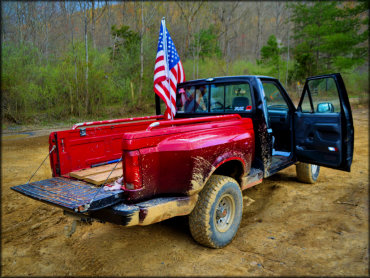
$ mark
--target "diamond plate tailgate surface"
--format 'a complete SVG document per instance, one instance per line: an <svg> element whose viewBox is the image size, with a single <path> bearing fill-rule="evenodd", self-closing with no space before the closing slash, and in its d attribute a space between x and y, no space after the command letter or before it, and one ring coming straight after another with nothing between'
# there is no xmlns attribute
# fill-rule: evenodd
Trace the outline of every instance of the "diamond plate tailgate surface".
<svg viewBox="0 0 370 278"><path fill-rule="evenodd" d="M29 197L51 204L70 210L74 211L79 207L90 203L91 200L94 196L94 199L90 206L89 210L95 210L110 206L122 201L122 190L112 191L105 191L100 187L96 187L86 182L82 181L59 177L48 179L12 187L10 188Z"/></svg>

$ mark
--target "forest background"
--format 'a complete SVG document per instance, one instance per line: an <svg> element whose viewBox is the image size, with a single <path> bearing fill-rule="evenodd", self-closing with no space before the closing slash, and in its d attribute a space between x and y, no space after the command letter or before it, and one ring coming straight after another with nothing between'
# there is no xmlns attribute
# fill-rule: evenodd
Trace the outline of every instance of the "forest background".
<svg viewBox="0 0 370 278"><path fill-rule="evenodd" d="M267 75L279 78L294 100L299 98L306 77L325 73L340 72L344 78L350 97L368 102L368 86L369 50L368 45L369 1L343 2L339 1L291 2L274 1L238 2L199 1L195 2L111 1L2 1L1 46L1 80L3 124L47 124L59 122L68 123L85 120L93 120L155 114L153 75L161 18L165 17L167 26L184 66L186 80L229 75Z"/></svg>

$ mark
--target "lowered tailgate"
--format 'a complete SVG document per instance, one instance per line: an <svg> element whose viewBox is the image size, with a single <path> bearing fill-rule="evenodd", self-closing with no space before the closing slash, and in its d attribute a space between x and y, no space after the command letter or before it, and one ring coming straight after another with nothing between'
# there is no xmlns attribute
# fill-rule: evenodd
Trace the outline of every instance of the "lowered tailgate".
<svg viewBox="0 0 370 278"><path fill-rule="evenodd" d="M83 206L87 205L91 202L90 206L87 207L89 211L101 209L115 204L122 201L123 190L111 191L105 191L99 187L93 186L93 185L83 181L76 180L60 177L56 177L48 179L12 187L10 188L29 197L54 205L61 207L64 209L71 210L77 212L83 210L84 212Z"/></svg>

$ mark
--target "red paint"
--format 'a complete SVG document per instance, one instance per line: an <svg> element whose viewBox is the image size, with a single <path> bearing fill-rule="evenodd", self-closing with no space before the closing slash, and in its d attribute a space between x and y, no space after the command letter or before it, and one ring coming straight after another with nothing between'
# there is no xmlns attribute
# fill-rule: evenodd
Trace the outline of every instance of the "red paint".
<svg viewBox="0 0 370 278"><path fill-rule="evenodd" d="M122 137L124 133L140 130L144 130L159 117L153 116L151 117L143 117L128 119L128 121L119 124L115 124L93 127L86 127L86 136L80 136L80 129L74 129L56 132L52 132L49 137L49 152L55 143L53 142L55 134L57 135L58 146L58 150L53 152L50 156L50 160L53 176L65 175L72 171L88 168L95 164L121 158L122 154ZM60 174L57 174L56 170L58 163L58 156L59 158L59 162Z"/></svg>
<svg viewBox="0 0 370 278"><path fill-rule="evenodd" d="M135 201L165 194L184 195L193 188L192 181L196 177L201 177L200 184L219 166L230 161L237 161L242 164L245 172L249 171L254 154L254 136L252 120L248 118L242 118L236 114L231 115L212 116L197 118L159 121L159 126L148 128L157 117L143 117L116 124L93 127L86 127L86 136L81 136L78 129L50 133L50 149L53 144L54 134L57 134L58 142L58 152L54 151L50 157L54 177L59 175L56 172L58 156L59 156L60 175L65 175L72 171L87 168L94 164L120 158L123 153L123 167L124 183L133 185L125 192L127 200Z"/></svg>
<svg viewBox="0 0 370 278"><path fill-rule="evenodd" d="M254 133L251 119L244 118L234 119L232 118L228 120L180 126L175 126L163 127L157 130L126 133L123 137L123 142L122 146L124 151L130 150L139 149L141 156L141 163L143 190L139 192L127 193L127 200L135 200L149 198L154 195L165 194L182 195L192 189L192 180L194 174L203 177L203 182L210 175L212 171L221 165L230 161L235 160L242 163L245 172L249 171L254 153Z"/></svg>

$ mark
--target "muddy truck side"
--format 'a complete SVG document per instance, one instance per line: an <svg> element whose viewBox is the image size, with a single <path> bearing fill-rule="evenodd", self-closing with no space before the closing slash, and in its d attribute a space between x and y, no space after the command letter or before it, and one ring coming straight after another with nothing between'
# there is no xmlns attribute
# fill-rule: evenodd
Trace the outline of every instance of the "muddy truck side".
<svg viewBox="0 0 370 278"><path fill-rule="evenodd" d="M297 109L279 80L271 77L257 76L242 76L211 78L185 82L178 86L176 99L177 111L174 121L163 119L159 100L156 96L156 116L77 124L70 130L50 133L50 160L53 178L17 186L12 189L32 198L60 207L69 215L87 221L97 220L127 226L152 224L175 216L189 215L189 225L192 236L199 243L212 248L220 248L230 243L238 230L243 215L243 198L242 191L259 183L265 178L296 163L297 178L304 182L313 183L317 180L321 166L350 171L353 153L353 127L351 110L346 90L340 73L307 78ZM122 184L118 190L105 190L104 184L110 183L122 176Z"/></svg>

